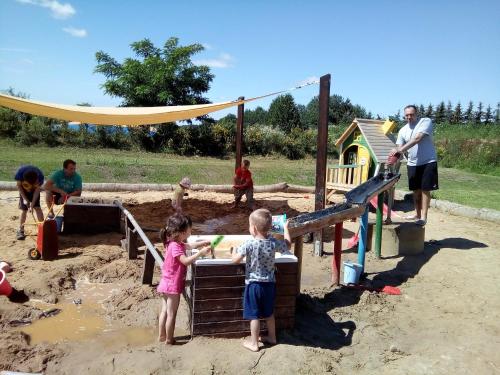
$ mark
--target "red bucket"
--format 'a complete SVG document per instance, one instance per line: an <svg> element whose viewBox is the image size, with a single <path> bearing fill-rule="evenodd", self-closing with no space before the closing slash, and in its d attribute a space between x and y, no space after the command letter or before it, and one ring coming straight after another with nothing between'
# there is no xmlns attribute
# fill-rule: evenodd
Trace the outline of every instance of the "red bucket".
<svg viewBox="0 0 500 375"><path fill-rule="evenodd" d="M12 287L8 281L5 273L3 270L0 270L0 295L10 296L12 292Z"/></svg>

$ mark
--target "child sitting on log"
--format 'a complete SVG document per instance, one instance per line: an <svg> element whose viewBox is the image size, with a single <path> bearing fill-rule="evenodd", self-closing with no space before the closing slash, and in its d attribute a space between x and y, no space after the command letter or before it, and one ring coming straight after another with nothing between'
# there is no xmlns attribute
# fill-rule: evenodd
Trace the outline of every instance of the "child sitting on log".
<svg viewBox="0 0 500 375"><path fill-rule="evenodd" d="M240 167L236 169L235 174L233 178L233 187L235 199L234 203L232 208L237 208L244 194L246 197L247 205L250 210L253 210L254 205L253 194L253 184L252 175L249 169L250 165L250 161L244 159Z"/></svg>
<svg viewBox="0 0 500 375"><path fill-rule="evenodd" d="M182 213L182 208L183 198L186 193L186 190L190 189L191 185L191 181L188 177L184 177L179 183L179 184L174 191L174 193L172 201L172 206L175 210L178 213Z"/></svg>
<svg viewBox="0 0 500 375"><path fill-rule="evenodd" d="M275 251L290 254L291 239L288 228L288 220L284 226L284 240L278 240L269 235L272 224L272 216L270 211L266 209L258 209L249 216L249 230L253 238L247 241L237 248L232 257L233 263L240 263L246 257L245 289L243 300L243 318L250 321L251 338L243 342L244 347L255 352L259 350L260 319L266 319L268 335L261 338L261 343L272 345L276 344L274 309L276 291L274 270L275 266Z"/></svg>
<svg viewBox="0 0 500 375"><path fill-rule="evenodd" d="M176 317L181 295L184 289L187 270L187 266L193 263L198 257L207 255L211 250L209 245L211 241L200 241L190 244L184 243L191 234L192 222L188 216L176 213L168 219L166 227L160 231L160 236L165 248L164 262L162 268L161 280L156 290L162 294L162 300L161 311L159 317L159 341L171 345L175 344L174 333ZM186 256L186 249L201 248L197 253L190 256Z"/></svg>

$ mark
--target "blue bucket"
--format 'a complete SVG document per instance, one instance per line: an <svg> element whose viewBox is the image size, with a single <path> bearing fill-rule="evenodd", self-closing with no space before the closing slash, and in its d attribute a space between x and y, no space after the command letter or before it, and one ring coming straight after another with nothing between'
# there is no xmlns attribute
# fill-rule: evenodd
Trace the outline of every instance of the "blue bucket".
<svg viewBox="0 0 500 375"><path fill-rule="evenodd" d="M358 284L360 276L362 271L362 267L360 264L348 262L344 262L344 283L345 285L352 284Z"/></svg>
<svg viewBox="0 0 500 375"><path fill-rule="evenodd" d="M60 233L62 232L63 223L64 219L64 216L56 216L55 219L57 227L57 232Z"/></svg>

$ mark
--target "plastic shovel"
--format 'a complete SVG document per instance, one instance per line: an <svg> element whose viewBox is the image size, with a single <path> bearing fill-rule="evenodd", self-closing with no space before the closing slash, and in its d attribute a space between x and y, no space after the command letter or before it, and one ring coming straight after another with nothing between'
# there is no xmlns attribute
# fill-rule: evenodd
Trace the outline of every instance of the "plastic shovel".
<svg viewBox="0 0 500 375"><path fill-rule="evenodd" d="M357 285L351 284L346 286L349 288L360 290L366 290L372 292L380 292L391 295L401 295L401 291L399 288L392 286L385 286L381 288L376 288L370 287L363 285Z"/></svg>

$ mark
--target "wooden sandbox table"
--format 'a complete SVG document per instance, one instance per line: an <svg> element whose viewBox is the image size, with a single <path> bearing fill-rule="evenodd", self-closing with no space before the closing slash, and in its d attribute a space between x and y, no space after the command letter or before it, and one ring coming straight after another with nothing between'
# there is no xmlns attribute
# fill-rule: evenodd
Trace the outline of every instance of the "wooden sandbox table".
<svg viewBox="0 0 500 375"><path fill-rule="evenodd" d="M190 319L191 336L236 337L241 337L249 335L249 321L243 319L243 307L242 303L245 284L245 264L232 264L231 259L232 250L252 237L248 235L226 235L215 251L215 258L198 259L190 268L186 290L186 298L188 302ZM293 255L283 255L276 253L276 291L275 312L276 326L277 330L293 328L294 322L296 299L298 292L297 274L298 270L297 258ZM187 242L212 239L216 236L191 236ZM262 320L261 329L266 330L265 321Z"/></svg>

